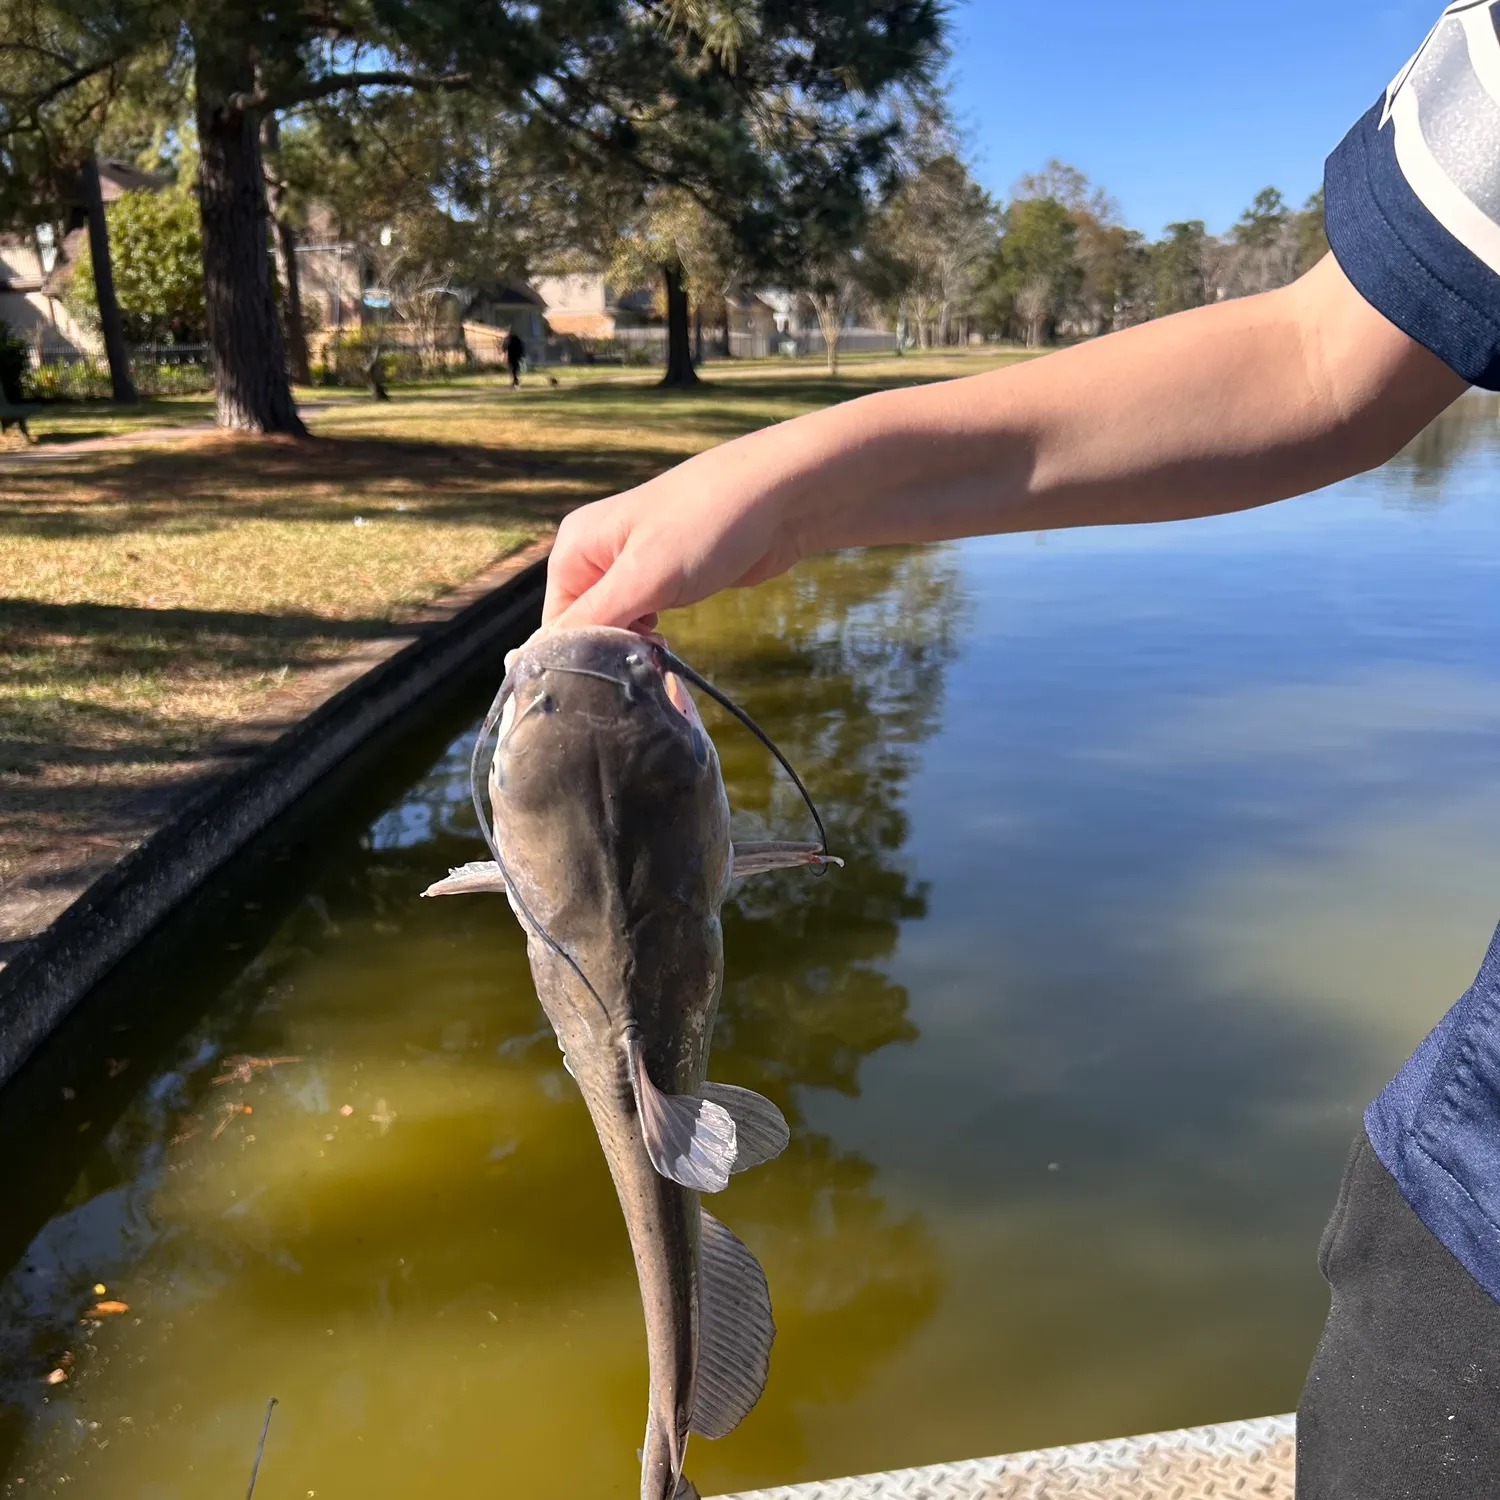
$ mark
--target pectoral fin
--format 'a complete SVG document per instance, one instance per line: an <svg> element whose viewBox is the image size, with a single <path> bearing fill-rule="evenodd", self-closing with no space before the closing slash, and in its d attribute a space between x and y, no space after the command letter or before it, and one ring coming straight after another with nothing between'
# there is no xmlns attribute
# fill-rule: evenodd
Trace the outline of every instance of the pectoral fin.
<svg viewBox="0 0 1500 1500"><path fill-rule="evenodd" d="M705 1192L720 1192L726 1185L736 1157L736 1128L732 1116L719 1104L697 1096L667 1094L656 1088L647 1074L639 1043L626 1041L630 1076L647 1151L653 1166L661 1175L686 1187Z"/></svg>
<svg viewBox="0 0 1500 1500"><path fill-rule="evenodd" d="M705 1099L720 1106L733 1119L736 1135L736 1152L730 1170L737 1173L773 1159L784 1150L789 1140L789 1129L779 1109L769 1100L750 1090L735 1086L708 1082L702 1086L701 1093Z"/></svg>
<svg viewBox="0 0 1500 1500"><path fill-rule="evenodd" d="M777 869L801 866L844 865L841 858L825 854L820 844L777 841L764 842L738 843L733 846L732 877L737 879Z"/></svg>
<svg viewBox="0 0 1500 1500"><path fill-rule="evenodd" d="M770 1351L775 1331L765 1274L755 1257L737 1237L705 1210L701 1219L700 1280L700 1322L698 1362L691 1430L711 1439L724 1436L738 1424L759 1399L767 1379Z"/></svg>
<svg viewBox="0 0 1500 1500"><path fill-rule="evenodd" d="M507 887L496 863L492 861L472 862L450 870L448 876L430 886L423 892L423 896L441 896L483 891L507 894Z"/></svg>

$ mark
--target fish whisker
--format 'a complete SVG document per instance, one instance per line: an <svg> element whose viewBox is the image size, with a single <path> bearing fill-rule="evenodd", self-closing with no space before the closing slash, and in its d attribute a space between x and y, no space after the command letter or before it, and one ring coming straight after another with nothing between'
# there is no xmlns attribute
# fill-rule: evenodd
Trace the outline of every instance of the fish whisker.
<svg viewBox="0 0 1500 1500"><path fill-rule="evenodd" d="M825 827L817 807L797 772L783 753L770 737L746 711L663 645L657 645L657 649L669 667L701 689L748 728L772 754L787 773L802 797L816 825L821 841L823 854L828 854L828 841Z"/></svg>

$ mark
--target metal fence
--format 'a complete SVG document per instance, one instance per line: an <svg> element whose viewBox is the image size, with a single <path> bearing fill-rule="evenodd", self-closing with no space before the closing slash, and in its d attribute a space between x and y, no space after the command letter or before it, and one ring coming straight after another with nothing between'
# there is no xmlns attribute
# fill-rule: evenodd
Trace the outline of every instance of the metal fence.
<svg viewBox="0 0 1500 1500"><path fill-rule="evenodd" d="M571 337L549 339L533 364L580 363L606 363L658 365L666 364L667 330L663 325L619 329L607 337ZM800 331L795 333L730 331L727 346L720 330L705 330L700 351L695 341L695 357L707 362L725 358L825 357L827 342L820 331ZM887 330L855 328L844 330L838 341L838 354L873 353L894 353L897 335Z"/></svg>
<svg viewBox="0 0 1500 1500"><path fill-rule="evenodd" d="M314 379L331 384L363 384L366 365L379 349L387 380L403 383L499 363L498 349L448 326L425 338L404 326L387 324L312 335ZM620 329L607 339L555 336L528 345L527 363L531 368L592 363L663 366L666 362L667 330L663 325ZM22 392L30 399L87 399L107 397L112 389L107 362L101 355L65 344L30 347ZM138 394L147 397L208 392L213 388L212 354L206 344L149 343L130 348L132 374ZM827 345L821 332L767 333L730 332L727 343L719 331L705 332L699 357L706 362L725 358L824 357ZM839 355L895 352L897 336L888 330L845 329L838 341Z"/></svg>
<svg viewBox="0 0 1500 1500"><path fill-rule="evenodd" d="M112 386L107 362L102 356L67 345L45 345L28 350L28 367L22 378L23 395L31 399L90 399L110 396ZM147 344L130 347L131 374L138 394L146 397L207 392L212 389L213 379L209 347L204 344Z"/></svg>

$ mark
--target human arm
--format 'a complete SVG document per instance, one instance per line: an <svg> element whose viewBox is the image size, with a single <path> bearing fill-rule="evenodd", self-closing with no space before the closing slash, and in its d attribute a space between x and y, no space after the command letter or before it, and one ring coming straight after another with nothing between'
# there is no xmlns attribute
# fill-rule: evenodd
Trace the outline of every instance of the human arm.
<svg viewBox="0 0 1500 1500"><path fill-rule="evenodd" d="M1299 281L1278 291L1183 312L1012 367L965 379L888 391L819 411L706 451L642 486L575 512L561 528L550 568L545 619L569 624L630 624L728 587L770 578L810 553L853 545L935 540L975 534L1176 519L1241 509L1303 493L1383 462L1465 389L1467 382L1373 308L1329 256Z"/></svg>

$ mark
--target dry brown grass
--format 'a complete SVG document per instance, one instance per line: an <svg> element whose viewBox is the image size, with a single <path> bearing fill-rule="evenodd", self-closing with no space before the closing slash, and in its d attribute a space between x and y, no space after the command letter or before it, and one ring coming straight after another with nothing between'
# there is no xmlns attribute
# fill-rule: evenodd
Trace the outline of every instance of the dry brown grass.
<svg viewBox="0 0 1500 1500"><path fill-rule="evenodd" d="M654 391L650 372L564 372L557 387L536 379L514 394L494 380L473 379L398 394L385 405L339 396L310 411L311 440L256 440L192 433L168 444L100 450L0 469L0 880L66 835L81 836L108 823L137 789L148 787L258 709L271 691L366 639L548 530L569 507L640 481L684 456L728 437L867 390L974 371L996 361L952 357L860 362L835 381L810 368L771 364L713 372L713 383L687 395ZM111 424L108 407L46 413L33 425L44 444L97 435ZM174 418L197 420L202 407L184 402ZM131 412L118 425L140 432L143 413Z"/></svg>

